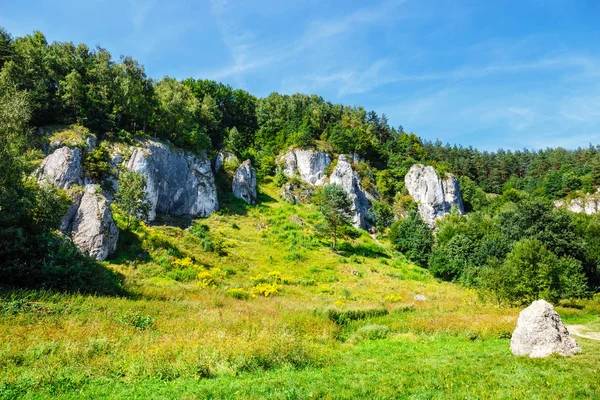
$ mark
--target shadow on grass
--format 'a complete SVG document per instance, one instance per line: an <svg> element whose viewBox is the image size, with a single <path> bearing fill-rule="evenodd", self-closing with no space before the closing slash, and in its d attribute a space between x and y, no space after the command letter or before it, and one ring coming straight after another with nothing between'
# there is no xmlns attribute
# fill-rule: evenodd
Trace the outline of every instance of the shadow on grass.
<svg viewBox="0 0 600 400"><path fill-rule="evenodd" d="M274 203L278 201L265 193L258 193L257 205L251 205L236 197L230 192L226 193L221 193L219 199L220 208L219 213L223 215L248 216L249 210L266 203Z"/></svg>
<svg viewBox="0 0 600 400"><path fill-rule="evenodd" d="M379 257L388 259L392 257L387 253L384 248L376 244L359 244L353 245L348 242L343 242L337 245L336 252L345 257L353 255L364 256L364 257L375 258Z"/></svg>

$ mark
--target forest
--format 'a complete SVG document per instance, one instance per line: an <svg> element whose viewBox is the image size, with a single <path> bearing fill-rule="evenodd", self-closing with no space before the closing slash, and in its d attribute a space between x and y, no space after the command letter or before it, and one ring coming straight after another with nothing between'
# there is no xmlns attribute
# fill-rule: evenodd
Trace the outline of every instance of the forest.
<svg viewBox="0 0 600 400"><path fill-rule="evenodd" d="M591 295L600 283L597 266L600 261L600 220L597 216L578 215L554 208L552 200L595 193L600 184L600 146L586 145L576 149L498 150L494 152L424 140L400 126L390 126L386 115L357 106L334 104L317 95L271 93L264 99L216 81L189 78L181 81L168 77L157 80L147 76L143 66L130 57L123 56L116 60L106 49L67 42L49 43L42 32L14 38L5 29L0 30L0 257L7 261L1 268L10 285L81 288L81 282L66 283L58 276L71 275L84 282L95 282L92 292L99 287L93 268L80 266L94 263L77 254L72 246L51 234L69 203L62 192L39 188L28 178L43 147L43 127L75 124L93 131L100 141L130 143L138 138L155 137L199 154L213 155L224 149L254 163L260 179L276 175L276 156L290 147L323 149L336 154L356 154L363 160L359 165L363 186L376 188L380 198L374 206L378 230L400 252L441 279L487 289L502 300L524 302L543 295L553 300ZM440 221L434 232L424 228L404 188L404 177L414 163L433 165L439 173L451 173L458 176L468 216L451 215ZM87 173L103 175L109 155L100 147L86 155Z"/></svg>

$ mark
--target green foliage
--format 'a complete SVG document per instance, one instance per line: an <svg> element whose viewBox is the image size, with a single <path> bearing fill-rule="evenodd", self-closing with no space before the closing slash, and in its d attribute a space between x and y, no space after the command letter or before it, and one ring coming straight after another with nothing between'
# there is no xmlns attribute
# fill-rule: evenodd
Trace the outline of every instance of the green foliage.
<svg viewBox="0 0 600 400"><path fill-rule="evenodd" d="M273 179L274 184L278 187L282 187L288 180L287 176L284 173L282 168L278 168L276 174Z"/></svg>
<svg viewBox="0 0 600 400"><path fill-rule="evenodd" d="M23 177L30 171L23 158L30 136L27 123L30 116L30 107L25 93L0 83L0 260L0 282L11 286L52 288L61 290L114 293L121 291L118 277L104 269L78 252L70 241L64 239L54 233L70 202L66 194L48 185L39 186L34 180Z"/></svg>
<svg viewBox="0 0 600 400"><path fill-rule="evenodd" d="M145 330L152 329L154 322L155 324L155 319L149 316L144 316L139 313L132 313L121 318L120 321L122 324L131 326L141 331Z"/></svg>
<svg viewBox="0 0 600 400"><path fill-rule="evenodd" d="M375 217L375 225L379 231L384 231L387 227L391 226L394 221L394 213L392 207L388 204L384 202L376 201L372 204L373 206L372 211Z"/></svg>
<svg viewBox="0 0 600 400"><path fill-rule="evenodd" d="M83 166L85 173L87 177L96 181L101 181L104 177L109 171L109 154L107 149L102 145L100 145L92 151L88 153L84 161Z"/></svg>
<svg viewBox="0 0 600 400"><path fill-rule="evenodd" d="M343 188L339 185L333 184L325 186L318 196L316 201L320 212L323 216L326 223L325 230L333 236L333 240L332 247L335 248L337 244L338 233L340 228L350 223L350 210L351 204L347 194Z"/></svg>
<svg viewBox="0 0 600 400"><path fill-rule="evenodd" d="M391 242L396 249L401 252L410 260L423 267L427 266L433 243L433 234L427 225L420 217L417 211L410 211L408 215L405 219L398 221L392 225L389 236Z"/></svg>
<svg viewBox="0 0 600 400"><path fill-rule="evenodd" d="M472 261L475 248L475 244L472 239L461 234L457 234L450 239L448 243L442 246L436 246L429 260L429 269L433 275L441 279L451 281L461 277L463 273L467 270Z"/></svg>
<svg viewBox="0 0 600 400"><path fill-rule="evenodd" d="M146 178L140 173L134 171L126 170L120 173L118 190L115 194L115 207L123 213L126 219L126 226L129 228L140 220L147 220L151 208L146 191Z"/></svg>
<svg viewBox="0 0 600 400"><path fill-rule="evenodd" d="M486 196L485 192L478 186L467 176L461 176L459 179L459 183L464 206L466 212L476 211L483 210L486 206L488 202Z"/></svg>
<svg viewBox="0 0 600 400"><path fill-rule="evenodd" d="M569 257L560 258L547 249L541 241L533 239L523 239L516 243L504 261L500 266L489 266L483 278L484 285L494 292L499 299L517 303L525 304L541 298L554 302L562 298L582 297L586 295L587 286L581 263L574 259Z"/></svg>

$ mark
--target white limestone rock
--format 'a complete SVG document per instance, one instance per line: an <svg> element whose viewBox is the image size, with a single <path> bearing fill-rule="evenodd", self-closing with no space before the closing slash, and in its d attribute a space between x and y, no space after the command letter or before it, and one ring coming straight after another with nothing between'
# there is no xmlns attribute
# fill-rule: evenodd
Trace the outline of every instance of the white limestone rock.
<svg viewBox="0 0 600 400"><path fill-rule="evenodd" d="M352 166L346 155L339 155L338 162L331 175L329 182L331 184L338 184L345 190L351 200L352 222L353 226L359 229L370 229L374 223L374 217L371 212L372 205L364 189L362 188L358 174L352 168Z"/></svg>
<svg viewBox="0 0 600 400"><path fill-rule="evenodd" d="M232 189L234 196L243 200L249 204L255 204L257 200L257 191L256 172L253 167L250 160L245 160L238 168L233 178Z"/></svg>
<svg viewBox="0 0 600 400"><path fill-rule="evenodd" d="M83 253L97 260L104 260L116 250L119 233L115 223L110 209L108 200L100 193L100 189L98 185L87 185L82 195L76 210L71 219L67 224L70 230L69 235L74 243L79 249Z"/></svg>
<svg viewBox="0 0 600 400"><path fill-rule="evenodd" d="M541 358L556 354L564 356L571 356L581 351L576 342L570 335L560 317L551 304L543 300L537 300L521 312L515 329L512 335L510 348L512 353L519 356L527 355L532 358Z"/></svg>
<svg viewBox="0 0 600 400"><path fill-rule="evenodd" d="M600 196L596 193L597 194L586 195L585 197L570 199L558 200L554 202L555 207L560 208L564 208L572 212L579 213L584 213L590 215L600 212Z"/></svg>
<svg viewBox="0 0 600 400"><path fill-rule="evenodd" d="M288 177L292 179L297 173L301 180L312 185L323 185L326 179L325 170L331 163L331 159L327 153L320 151L295 149L281 156L278 161L282 164L283 173Z"/></svg>
<svg viewBox="0 0 600 400"><path fill-rule="evenodd" d="M171 148L165 144L152 140L145 140L139 142L137 147L133 149L127 168L145 175L147 181L146 190L151 207L149 214L149 220L155 220L157 213L167 214L173 216L181 216L188 215L202 217L207 217L214 211L218 209L217 191L210 161L204 156L200 156L177 149Z"/></svg>
<svg viewBox="0 0 600 400"><path fill-rule="evenodd" d="M80 185L83 183L82 162L82 153L81 149L64 146L57 149L45 158L36 172L38 182L42 183L45 182L50 183L59 188L63 189L67 189L74 185Z"/></svg>
<svg viewBox="0 0 600 400"><path fill-rule="evenodd" d="M454 206L460 214L464 214L464 209L458 181L453 175L448 174L443 181L432 166L425 166L421 164L413 165L405 177L405 185L412 198L417 202L421 218L433 229L436 220L449 213Z"/></svg>

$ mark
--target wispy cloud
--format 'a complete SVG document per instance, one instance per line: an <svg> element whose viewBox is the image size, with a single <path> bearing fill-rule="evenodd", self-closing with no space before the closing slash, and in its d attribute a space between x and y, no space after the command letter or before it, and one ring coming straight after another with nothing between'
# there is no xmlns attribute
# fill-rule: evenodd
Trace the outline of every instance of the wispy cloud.
<svg viewBox="0 0 600 400"><path fill-rule="evenodd" d="M212 11L221 34L221 38L231 52L233 63L229 66L216 71L203 72L203 75L208 75L214 79L222 79L230 77L239 77L249 71L257 70L266 66L271 66L292 60L302 53L310 53L312 49L322 44L324 40L339 36L354 29L390 18L397 18L397 14L391 13L392 10L403 4L406 0L388 1L377 6L356 10L341 17L324 20L313 20L306 25L303 33L295 39L283 42L274 41L271 37L262 37L249 31L241 24L235 23L235 4L227 0L211 0Z"/></svg>
<svg viewBox="0 0 600 400"><path fill-rule="evenodd" d="M153 0L129 0L129 4L131 15L131 22L133 26L135 34L139 33L143 30L146 19L155 4Z"/></svg>

